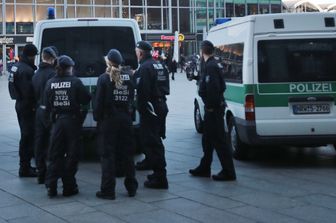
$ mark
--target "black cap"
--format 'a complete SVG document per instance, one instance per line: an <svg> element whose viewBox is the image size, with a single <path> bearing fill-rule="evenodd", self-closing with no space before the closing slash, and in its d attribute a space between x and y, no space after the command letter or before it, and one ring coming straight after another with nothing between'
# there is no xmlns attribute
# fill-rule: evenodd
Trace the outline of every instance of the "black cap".
<svg viewBox="0 0 336 223"><path fill-rule="evenodd" d="M123 60L121 53L116 49L111 49L108 53L107 55L107 59L113 63L117 64L118 65L122 64Z"/></svg>
<svg viewBox="0 0 336 223"><path fill-rule="evenodd" d="M139 41L136 45L136 47L142 50L147 51L151 51L152 49L152 47L150 43L146 41Z"/></svg>
<svg viewBox="0 0 336 223"><path fill-rule="evenodd" d="M66 55L60 55L62 56L58 57L57 61L57 65L64 69L68 67L74 66L75 64L71 57L70 57Z"/></svg>
<svg viewBox="0 0 336 223"><path fill-rule="evenodd" d="M31 44L26 44L23 49L23 55L26 56L30 57L35 56L38 54L38 50L35 45Z"/></svg>
<svg viewBox="0 0 336 223"><path fill-rule="evenodd" d="M57 57L57 55L55 51L54 51L52 47L45 47L44 49L43 47L42 54L45 54L49 55L49 56L54 58L55 60Z"/></svg>

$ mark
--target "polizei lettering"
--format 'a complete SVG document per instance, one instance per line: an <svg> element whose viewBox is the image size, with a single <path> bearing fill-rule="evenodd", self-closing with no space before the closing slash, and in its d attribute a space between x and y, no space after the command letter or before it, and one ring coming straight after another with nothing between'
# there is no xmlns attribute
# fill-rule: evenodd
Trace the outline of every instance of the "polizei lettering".
<svg viewBox="0 0 336 223"><path fill-rule="evenodd" d="M51 83L51 89L60 89L67 88L71 88L71 82L59 82L57 83Z"/></svg>
<svg viewBox="0 0 336 223"><path fill-rule="evenodd" d="M322 92L332 92L332 84L330 83L298 83L300 84L295 83L291 83L290 85L289 83L289 92L292 93L305 93Z"/></svg>

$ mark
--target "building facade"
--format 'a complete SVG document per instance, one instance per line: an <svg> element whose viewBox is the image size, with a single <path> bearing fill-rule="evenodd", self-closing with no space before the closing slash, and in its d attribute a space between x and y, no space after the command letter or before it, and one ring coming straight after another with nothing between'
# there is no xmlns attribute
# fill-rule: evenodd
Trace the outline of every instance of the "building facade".
<svg viewBox="0 0 336 223"><path fill-rule="evenodd" d="M2 0L0 7L0 17L2 25L0 28L0 42L3 46L0 56L2 60L6 54L6 61L11 60L18 55L23 46L28 42L32 41L33 33L35 24L39 21L47 18L47 12L49 7L55 8L57 18L109 17L126 18L134 18L138 23L144 40L152 41L153 46L157 48L170 48L173 41L171 37L176 30L184 35L184 40L181 44L181 51L188 55L196 50L198 41L202 40L204 33L212 26L215 19L221 17L235 17L263 13L280 13L282 8L281 0Z"/></svg>

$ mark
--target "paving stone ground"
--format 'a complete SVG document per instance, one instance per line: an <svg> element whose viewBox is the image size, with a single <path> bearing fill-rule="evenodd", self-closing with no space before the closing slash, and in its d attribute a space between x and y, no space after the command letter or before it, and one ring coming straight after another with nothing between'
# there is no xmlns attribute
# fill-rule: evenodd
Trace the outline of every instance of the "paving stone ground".
<svg viewBox="0 0 336 223"><path fill-rule="evenodd" d="M336 216L336 154L332 145L316 148L296 148L292 147L264 148L257 148L253 153L253 159L247 162L235 161L238 180L234 182L215 182L209 179L201 179L190 177L187 170L197 165L202 154L201 147L201 136L195 132L193 121L193 98L196 91L195 82L188 82L183 74L176 74L176 80L171 82L171 94L168 99L170 111L167 122L167 139L165 140L168 175L170 186L169 190L154 190L146 189L142 186L146 176L150 172L137 172L140 187L136 198L127 198L122 179L118 179L117 186L117 197L115 201L100 200L95 197L95 192L99 189L100 179L100 166L98 161L81 161L77 177L80 191L80 195L69 198L64 198L60 196L55 199L48 199L44 186L37 184L35 179L26 179L18 178L18 149L19 131L14 108L14 102L9 99L6 77L0 77L0 216L0 222L27 223L46 222L50 223L67 222L103 222L166 223L181 222L185 223L194 222L219 223L228 222L263 222L267 223L326 222L335 222ZM216 157L212 169L213 174L221 169ZM139 160L143 156L138 156L134 159Z"/></svg>

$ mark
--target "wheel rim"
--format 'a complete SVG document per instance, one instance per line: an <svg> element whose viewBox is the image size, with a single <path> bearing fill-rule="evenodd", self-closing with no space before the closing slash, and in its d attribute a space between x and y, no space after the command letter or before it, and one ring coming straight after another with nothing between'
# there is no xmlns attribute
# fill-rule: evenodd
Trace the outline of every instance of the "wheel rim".
<svg viewBox="0 0 336 223"><path fill-rule="evenodd" d="M199 129L200 129L201 117L200 111L199 108L196 108L195 113L195 118L196 128Z"/></svg>
<svg viewBox="0 0 336 223"><path fill-rule="evenodd" d="M230 136L231 140L229 141L231 141L231 145L233 152L236 152L237 144L237 133L235 127L233 126L231 130L231 132Z"/></svg>

